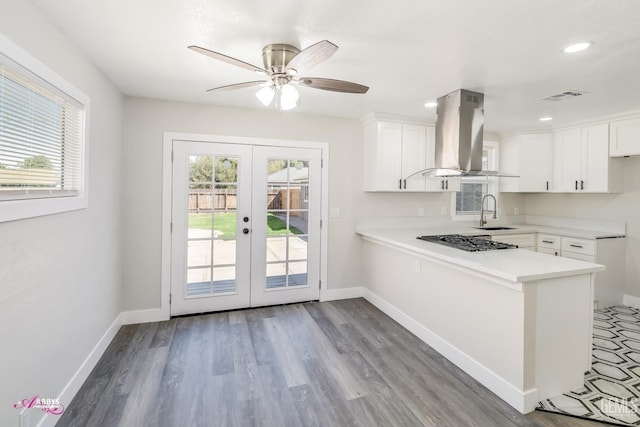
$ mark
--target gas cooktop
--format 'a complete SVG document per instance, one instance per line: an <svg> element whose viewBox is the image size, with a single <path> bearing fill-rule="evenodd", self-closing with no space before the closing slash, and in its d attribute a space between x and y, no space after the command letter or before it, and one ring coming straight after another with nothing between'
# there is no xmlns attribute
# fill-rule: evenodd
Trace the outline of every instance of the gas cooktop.
<svg viewBox="0 0 640 427"><path fill-rule="evenodd" d="M419 236L418 239L451 247L471 252L518 248L518 245L509 244L477 237L469 236L465 236L457 234L453 234L451 235L439 235Z"/></svg>

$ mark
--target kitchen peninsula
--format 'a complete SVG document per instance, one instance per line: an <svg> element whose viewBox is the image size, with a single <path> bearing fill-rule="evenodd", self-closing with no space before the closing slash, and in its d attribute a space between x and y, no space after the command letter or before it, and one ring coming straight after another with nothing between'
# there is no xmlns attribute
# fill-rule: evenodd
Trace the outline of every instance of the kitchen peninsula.
<svg viewBox="0 0 640 427"><path fill-rule="evenodd" d="M377 306L522 413L532 412L538 401L582 386L585 372L590 368L594 282L594 273L604 270L604 266L573 259L563 258L521 249L511 249L469 252L416 239L422 234L443 234L442 229L428 230L422 229L358 229L363 239L363 257L365 297ZM466 230L469 235L475 230Z"/></svg>

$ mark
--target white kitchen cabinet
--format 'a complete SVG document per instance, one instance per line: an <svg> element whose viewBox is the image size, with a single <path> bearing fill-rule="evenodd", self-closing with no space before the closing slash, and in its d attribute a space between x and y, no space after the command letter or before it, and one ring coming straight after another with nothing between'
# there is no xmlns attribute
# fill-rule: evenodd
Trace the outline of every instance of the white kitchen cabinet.
<svg viewBox="0 0 640 427"><path fill-rule="evenodd" d="M616 160L609 157L609 129L608 124L598 125L559 131L554 133L553 144L553 168L554 172L553 187L553 192L573 192L596 193L619 192L621 189L622 171L619 164Z"/></svg>
<svg viewBox="0 0 640 427"><path fill-rule="evenodd" d="M600 308L623 304L624 284L625 259L624 255L625 241L621 238L597 239L586 239L539 233L537 237L537 252L605 265L606 270L595 274L595 301Z"/></svg>
<svg viewBox="0 0 640 427"><path fill-rule="evenodd" d="M538 252L549 254L556 256L560 256L561 250L561 237L553 235L545 234L538 234L537 237L536 247Z"/></svg>
<svg viewBox="0 0 640 427"><path fill-rule="evenodd" d="M426 178L419 174L408 178L414 173L435 166L435 128L431 126L374 119L364 123L364 191L391 192L425 192L460 191L460 178Z"/></svg>
<svg viewBox="0 0 640 427"><path fill-rule="evenodd" d="M615 157L628 156L635 156L640 155L640 118L635 118L631 119L621 120L610 122L610 134L609 138L610 146L610 155Z"/></svg>
<svg viewBox="0 0 640 427"><path fill-rule="evenodd" d="M503 173L517 175L519 178L500 178L500 192L543 192L552 191L552 133L540 133L538 134L520 134L507 137L500 141L500 155L499 170Z"/></svg>
<svg viewBox="0 0 640 427"><path fill-rule="evenodd" d="M512 244L517 245L519 249L535 250L535 234L510 234L506 235L496 235L492 236L492 240L504 243Z"/></svg>
<svg viewBox="0 0 640 427"><path fill-rule="evenodd" d="M365 175L364 183L365 191L426 191L426 179L418 176L406 179L411 174L427 167L427 149L426 126L393 122L373 121L365 125L364 167Z"/></svg>

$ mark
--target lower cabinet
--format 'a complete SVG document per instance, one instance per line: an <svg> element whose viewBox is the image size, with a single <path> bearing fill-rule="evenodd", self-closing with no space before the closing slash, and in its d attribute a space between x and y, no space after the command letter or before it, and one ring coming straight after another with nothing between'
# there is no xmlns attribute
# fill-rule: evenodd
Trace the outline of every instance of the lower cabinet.
<svg viewBox="0 0 640 427"><path fill-rule="evenodd" d="M500 235L492 236L492 240L497 241L504 243L512 244L517 245L519 249L525 249L535 251L535 234L511 234L507 235Z"/></svg>
<svg viewBox="0 0 640 427"><path fill-rule="evenodd" d="M622 304L624 292L624 239L620 238L602 239L584 239L539 233L537 237L537 252L604 265L606 270L595 274L595 301L596 307L601 308Z"/></svg>

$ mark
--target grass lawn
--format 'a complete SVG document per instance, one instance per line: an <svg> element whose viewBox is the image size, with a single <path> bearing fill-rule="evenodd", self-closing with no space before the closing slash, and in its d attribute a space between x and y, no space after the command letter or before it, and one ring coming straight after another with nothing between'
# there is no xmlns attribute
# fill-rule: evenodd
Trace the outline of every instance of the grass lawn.
<svg viewBox="0 0 640 427"><path fill-rule="evenodd" d="M236 217L235 213L215 213L215 230L222 232L218 237L225 238L234 238L236 234ZM207 230L212 228L212 217L210 213L189 213L189 229L203 229ZM269 212L267 220L267 235L286 235L286 223L282 220ZM297 227L289 226L290 233L295 234L304 234Z"/></svg>

